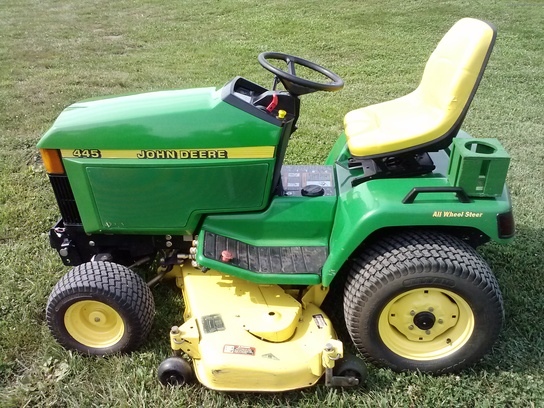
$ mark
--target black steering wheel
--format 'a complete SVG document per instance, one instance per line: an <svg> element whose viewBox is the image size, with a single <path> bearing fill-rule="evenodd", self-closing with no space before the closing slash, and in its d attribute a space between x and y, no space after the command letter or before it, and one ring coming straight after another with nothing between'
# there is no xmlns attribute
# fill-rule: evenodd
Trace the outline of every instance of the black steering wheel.
<svg viewBox="0 0 544 408"><path fill-rule="evenodd" d="M281 82L287 91L294 96L298 96L318 91L336 91L342 89L344 85L343 80L335 73L313 62L294 56L277 52L265 52L258 55L258 62L266 69L274 74ZM297 64L317 72L333 82L317 82L297 76L295 66ZM278 60L283 61L287 64L288 72L274 66L267 60Z"/></svg>

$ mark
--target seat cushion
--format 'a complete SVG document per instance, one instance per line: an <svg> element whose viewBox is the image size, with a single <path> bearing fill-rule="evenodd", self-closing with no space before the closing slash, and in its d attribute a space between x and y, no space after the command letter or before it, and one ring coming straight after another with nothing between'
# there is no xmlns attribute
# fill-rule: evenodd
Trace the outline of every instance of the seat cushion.
<svg viewBox="0 0 544 408"><path fill-rule="evenodd" d="M431 152L433 143L455 136L451 130L457 130L463 120L482 75L495 39L495 30L490 24L476 19L466 18L456 23L442 39L428 61L420 83L417 89L408 95L386 102L355 110L348 113L344 118L345 132L349 149L353 156L375 158L427 149Z"/></svg>
<svg viewBox="0 0 544 408"><path fill-rule="evenodd" d="M438 133L442 134L450 128L444 121L444 111L427 104L422 99L417 90L410 94L394 100L352 111L347 114L344 121L349 150L354 157L374 157L391 152L401 152L418 145L424 144L434 139Z"/></svg>

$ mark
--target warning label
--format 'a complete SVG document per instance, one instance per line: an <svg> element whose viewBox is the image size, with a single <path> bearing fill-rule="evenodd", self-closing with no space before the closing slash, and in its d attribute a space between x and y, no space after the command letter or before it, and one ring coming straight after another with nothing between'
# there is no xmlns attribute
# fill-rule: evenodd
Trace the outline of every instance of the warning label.
<svg viewBox="0 0 544 408"><path fill-rule="evenodd" d="M312 316L316 325L319 329L322 329L327 326L327 324L323 315L321 314L317 314Z"/></svg>
<svg viewBox="0 0 544 408"><path fill-rule="evenodd" d="M255 356L256 350L254 347L245 346L237 345L224 345L223 352L227 354L231 354L246 355Z"/></svg>

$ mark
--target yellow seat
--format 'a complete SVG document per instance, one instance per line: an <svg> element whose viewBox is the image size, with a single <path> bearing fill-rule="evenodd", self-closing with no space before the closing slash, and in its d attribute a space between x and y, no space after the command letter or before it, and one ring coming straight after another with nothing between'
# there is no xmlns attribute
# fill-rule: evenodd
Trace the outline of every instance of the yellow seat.
<svg viewBox="0 0 544 408"><path fill-rule="evenodd" d="M483 74L496 37L496 29L489 23L470 18L464 18L456 23L446 34L428 60L420 83L416 90L405 96L386 102L351 111L345 116L344 123L348 147L352 156L363 158L380 158L407 153L438 150L448 146L458 131Z"/></svg>

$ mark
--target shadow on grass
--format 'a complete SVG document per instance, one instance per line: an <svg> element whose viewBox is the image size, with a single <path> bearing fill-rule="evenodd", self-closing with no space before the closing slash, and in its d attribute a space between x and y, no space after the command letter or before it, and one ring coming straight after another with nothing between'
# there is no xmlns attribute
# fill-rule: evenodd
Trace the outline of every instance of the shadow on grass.
<svg viewBox="0 0 544 408"><path fill-rule="evenodd" d="M512 370L518 372L541 370L544 357L544 320L542 316L544 309L544 298L543 294L544 286L543 262L544 236L542 228L529 228L524 226L518 227L516 237L510 245L490 244L481 249L482 254L489 263L497 278L502 292L505 306L505 323L498 341L491 356L486 359L486 367L491 366L499 370Z"/></svg>
<svg viewBox="0 0 544 408"><path fill-rule="evenodd" d="M156 312L152 328L144 347L146 351L151 351L155 353L161 353L158 357L160 361L172 355L169 336L170 328L175 325L180 326L183 322L183 316L184 306L181 291L175 284L175 280L164 280L151 289L154 297Z"/></svg>

